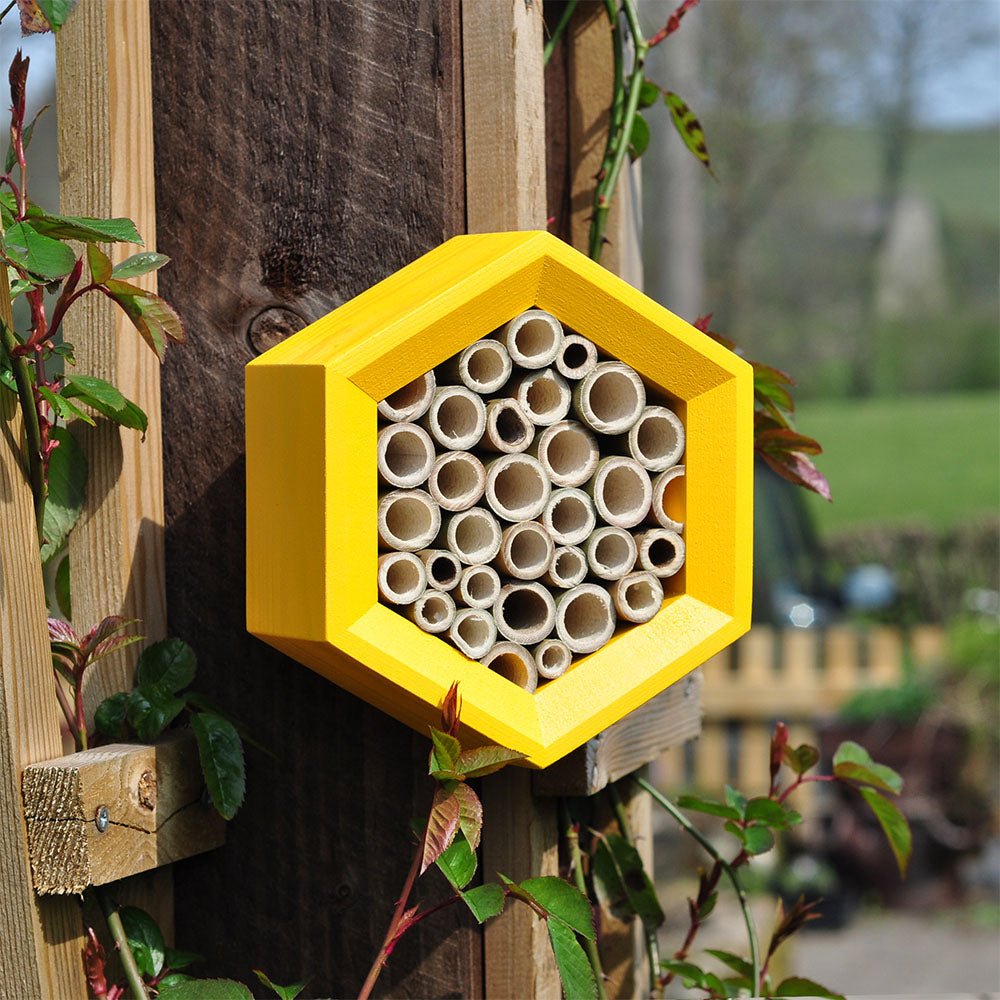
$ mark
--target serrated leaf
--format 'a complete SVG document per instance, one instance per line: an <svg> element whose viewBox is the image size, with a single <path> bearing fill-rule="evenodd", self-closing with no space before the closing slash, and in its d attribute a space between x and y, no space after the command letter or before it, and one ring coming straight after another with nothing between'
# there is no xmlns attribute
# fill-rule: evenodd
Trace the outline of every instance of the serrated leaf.
<svg viewBox="0 0 1000 1000"><path fill-rule="evenodd" d="M71 272L76 262L76 257L71 248L66 245L39 232L26 222L16 222L4 231L4 240L8 257L13 261L32 273L48 280L60 279Z"/></svg>
<svg viewBox="0 0 1000 1000"><path fill-rule="evenodd" d="M95 243L88 243L86 248L88 265L91 273L92 279L95 284L102 284L112 276L112 264L110 259Z"/></svg>
<svg viewBox="0 0 1000 1000"><path fill-rule="evenodd" d="M196 962L205 960L202 955L195 953L166 947L164 962L165 966L173 970L180 970L188 967Z"/></svg>
<svg viewBox="0 0 1000 1000"><path fill-rule="evenodd" d="M503 910L506 899L506 895L500 885L496 883L487 883L467 891L460 891L459 894L470 910L478 923L482 924L487 920L500 914Z"/></svg>
<svg viewBox="0 0 1000 1000"><path fill-rule="evenodd" d="M867 783L897 795L902 791L902 779L899 774L887 766L875 763L865 749L853 741L846 741L838 747L833 759L834 775L839 778Z"/></svg>
<svg viewBox="0 0 1000 1000"><path fill-rule="evenodd" d="M190 721L196 737L202 769L208 790L217 811L227 820L231 819L242 804L245 794L245 769L242 745L237 731L229 721L211 712L191 713Z"/></svg>
<svg viewBox="0 0 1000 1000"><path fill-rule="evenodd" d="M895 804L885 798L872 788L866 787L858 787L858 792L871 808L887 839L897 863L901 878L905 876L912 850L912 833L905 817Z"/></svg>
<svg viewBox="0 0 1000 1000"><path fill-rule="evenodd" d="M159 296L117 279L111 279L103 285L127 315L142 337L162 360L167 340L183 342L185 334L179 314Z"/></svg>
<svg viewBox="0 0 1000 1000"><path fill-rule="evenodd" d="M184 701L176 697L170 692L155 685L147 685L134 688L130 693L126 709L127 722L141 742L153 743L184 708Z"/></svg>
<svg viewBox="0 0 1000 1000"><path fill-rule="evenodd" d="M527 893L551 916L564 923L578 933L590 940L596 939L591 903L578 890L563 879L556 876L542 876L525 880L520 883L520 888Z"/></svg>
<svg viewBox="0 0 1000 1000"><path fill-rule="evenodd" d="M446 771L451 772L455 771L456 761L462 749L458 739L433 727L429 727L433 746L429 758L428 773L442 772Z"/></svg>
<svg viewBox="0 0 1000 1000"><path fill-rule="evenodd" d="M604 896L613 913L623 920L635 915L640 918L647 932L653 931L663 923L664 914L656 896L655 888L646 871L638 851L621 836L611 833L599 839L593 858L593 877L599 896Z"/></svg>
<svg viewBox="0 0 1000 1000"><path fill-rule="evenodd" d="M597 1000L597 985L594 972L587 957L574 932L562 922L549 919L546 924L564 994L567 1000Z"/></svg>
<svg viewBox="0 0 1000 1000"><path fill-rule="evenodd" d="M158 981L158 993L168 987L173 986L192 981L193 977L180 972L171 972Z"/></svg>
<svg viewBox="0 0 1000 1000"><path fill-rule="evenodd" d="M799 774L804 774L818 762L820 754L817 748L807 744L803 744L794 749L786 745L783 751L784 759L791 769Z"/></svg>
<svg viewBox="0 0 1000 1000"><path fill-rule="evenodd" d="M421 875L450 846L459 828L460 803L453 791L439 785L435 790L433 802L424 836L421 866Z"/></svg>
<svg viewBox="0 0 1000 1000"><path fill-rule="evenodd" d="M33 228L39 233L57 240L76 240L82 242L127 242L141 245L142 241L132 221L126 218L98 219L100 218L64 216L48 213L32 203L29 207L27 218Z"/></svg>
<svg viewBox="0 0 1000 1000"><path fill-rule="evenodd" d="M141 972L149 976L156 976L164 966L165 945L162 933L155 920L143 910L136 907L127 906L119 909L118 913L127 938L135 956Z"/></svg>
<svg viewBox="0 0 1000 1000"><path fill-rule="evenodd" d="M71 433L64 428L54 427L50 429L50 437L60 442L50 455L48 474L48 492L43 515L43 533L45 540L41 547L40 556L43 563L47 562L61 550L68 534L79 518L85 501L85 486L87 478L87 464L85 456Z"/></svg>
<svg viewBox="0 0 1000 1000"><path fill-rule="evenodd" d="M54 392L45 385L36 386L37 392L52 408L58 417L67 423L74 419L80 419L92 426L96 426L92 417L73 403L69 398Z"/></svg>
<svg viewBox="0 0 1000 1000"><path fill-rule="evenodd" d="M460 804L459 821L460 829L470 844L473 851L478 847L483 823L483 808L480 800L474 789L465 784L460 784L453 790Z"/></svg>
<svg viewBox="0 0 1000 1000"><path fill-rule="evenodd" d="M65 375L66 387L61 394L67 398L79 398L106 417L125 427L139 430L144 434L148 424L147 416L138 405L124 397L115 387L99 379L89 376ZM93 391L95 383L100 383L97 392Z"/></svg>
<svg viewBox="0 0 1000 1000"><path fill-rule="evenodd" d="M641 156L647 148L650 140L650 129L648 123L641 114L636 113L629 136L628 151L630 158L633 162Z"/></svg>
<svg viewBox="0 0 1000 1000"><path fill-rule="evenodd" d="M672 121L678 133L687 147L714 177L711 167L703 130L700 122L686 102L675 93L666 91L664 95L665 102L669 108Z"/></svg>
<svg viewBox="0 0 1000 1000"><path fill-rule="evenodd" d="M47 622L48 637L51 643L58 643L77 650L80 646L80 640L75 631L69 623L54 617L48 617Z"/></svg>
<svg viewBox="0 0 1000 1000"><path fill-rule="evenodd" d="M156 1000L254 1000L252 993L246 986L236 981L215 979L192 979L160 990Z"/></svg>
<svg viewBox="0 0 1000 1000"><path fill-rule="evenodd" d="M463 751L458 755L455 765L455 769L467 778L475 778L484 776L495 772L514 761L522 759L527 755L499 746L490 745Z"/></svg>
<svg viewBox="0 0 1000 1000"><path fill-rule="evenodd" d="M187 691L182 696L188 705L201 710L218 716L229 722L237 732L242 742L250 745L260 750L276 760L280 759L273 750L255 738L247 725L241 720L226 710L220 707L212 700L196 692ZM418 837L422 832L422 827L417 831Z"/></svg>
<svg viewBox="0 0 1000 1000"><path fill-rule="evenodd" d="M474 877L477 867L477 858L475 853L465 836L459 830L450 846L436 858L435 863L445 876L453 887L458 891L462 890Z"/></svg>
<svg viewBox="0 0 1000 1000"><path fill-rule="evenodd" d="M753 820L759 821L775 829L786 829L801 822L801 816L775 800L767 797L756 797L748 801L743 817L748 821Z"/></svg>
<svg viewBox="0 0 1000 1000"><path fill-rule="evenodd" d="M274 983L270 979L265 973L257 969L253 969L254 973L263 985L274 991L280 1000L294 1000L305 989L306 981L292 984L288 986L281 986Z"/></svg>
<svg viewBox="0 0 1000 1000"><path fill-rule="evenodd" d="M843 995L832 991L814 981L800 977L790 977L780 982L773 994L776 997L810 997L829 998L829 1000L845 1000Z"/></svg>
<svg viewBox="0 0 1000 1000"><path fill-rule="evenodd" d="M740 812L732 807L717 801L692 795L680 795L677 800L678 807L721 817L733 820L737 820L741 818Z"/></svg>
<svg viewBox="0 0 1000 1000"><path fill-rule="evenodd" d="M706 953L711 955L716 958L728 967L742 976L748 979L752 978L753 971L751 963L739 956L727 951L709 948L705 949Z"/></svg>
<svg viewBox="0 0 1000 1000"><path fill-rule="evenodd" d="M66 19L75 7L77 0L36 0L37 5L43 14L53 32L58 31L63 25Z"/></svg>
<svg viewBox="0 0 1000 1000"><path fill-rule="evenodd" d="M170 261L171 257L152 251L142 251L127 258L114 266L112 274L116 278L122 279L138 276L155 270L163 266Z"/></svg>
<svg viewBox="0 0 1000 1000"><path fill-rule="evenodd" d="M152 644L143 651L136 666L136 685L157 685L173 694L188 686L195 678L197 661L193 649L184 641L174 638L168 638Z"/></svg>
<svg viewBox="0 0 1000 1000"><path fill-rule="evenodd" d="M799 452L787 452L775 453L764 450L758 452L771 469L781 476L794 484L816 493L828 501L832 501L832 493L829 483L808 456Z"/></svg>
<svg viewBox="0 0 1000 1000"><path fill-rule="evenodd" d="M118 692L101 702L95 713L95 723L100 733L111 740L121 740L125 738L126 711L130 695L126 692Z"/></svg>

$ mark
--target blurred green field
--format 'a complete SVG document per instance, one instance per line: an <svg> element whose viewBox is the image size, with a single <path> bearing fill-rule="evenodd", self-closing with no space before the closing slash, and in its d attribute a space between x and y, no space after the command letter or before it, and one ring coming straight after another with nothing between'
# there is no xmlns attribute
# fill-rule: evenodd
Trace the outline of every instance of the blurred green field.
<svg viewBox="0 0 1000 1000"><path fill-rule="evenodd" d="M830 482L835 500L830 504L810 495L809 499L822 535L827 536L843 528L877 522L922 522L940 529L947 529L975 516L1000 510L1000 394L997 390L862 400L804 400L798 408L796 424L800 431L819 440L825 451L816 461Z"/></svg>

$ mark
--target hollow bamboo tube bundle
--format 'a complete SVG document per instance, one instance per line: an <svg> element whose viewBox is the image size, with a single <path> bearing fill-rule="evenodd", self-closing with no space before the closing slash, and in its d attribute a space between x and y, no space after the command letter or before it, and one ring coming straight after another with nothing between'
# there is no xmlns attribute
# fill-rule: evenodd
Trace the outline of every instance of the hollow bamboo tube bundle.
<svg viewBox="0 0 1000 1000"><path fill-rule="evenodd" d="M603 587L589 583L584 583L561 594L556 605L555 626L557 636L575 653L586 654L596 651L608 641L614 633L616 620L611 597Z"/></svg>
<svg viewBox="0 0 1000 1000"><path fill-rule="evenodd" d="M597 529L588 539L585 549L588 564L591 572L601 579L611 581L621 579L633 570L638 554L637 543L628 532L620 528L608 526Z"/></svg>
<svg viewBox="0 0 1000 1000"><path fill-rule="evenodd" d="M591 372L598 362L598 354L596 346L589 340L577 334L565 334L559 351L555 360L556 369L564 378L575 381L583 378Z"/></svg>
<svg viewBox="0 0 1000 1000"><path fill-rule="evenodd" d="M453 622L448 631L448 636L462 653L473 660L479 660L489 652L496 643L497 631L493 616L485 610L470 608L465 608L458 611Z"/></svg>
<svg viewBox="0 0 1000 1000"><path fill-rule="evenodd" d="M502 537L500 525L495 517L488 511L480 507L473 507L467 510L454 513L447 518L439 538L439 543L455 554L464 565L480 564L492 561L499 551Z"/></svg>
<svg viewBox="0 0 1000 1000"><path fill-rule="evenodd" d="M407 615L423 630L432 634L440 634L448 631L456 616L456 608L455 603L451 596L447 593L435 590L427 590L412 604L407 607Z"/></svg>
<svg viewBox="0 0 1000 1000"><path fill-rule="evenodd" d="M473 565L466 567L463 571L454 595L457 603L476 609L487 609L492 607L495 603L501 587L499 575L490 565Z"/></svg>
<svg viewBox="0 0 1000 1000"><path fill-rule="evenodd" d="M615 456L602 459L586 488L592 497L598 517L610 525L622 528L631 528L640 524L648 515L652 501L652 485L648 474L638 462L629 458Z"/></svg>
<svg viewBox="0 0 1000 1000"><path fill-rule="evenodd" d="M428 492L418 489L408 490L395 490L380 496L377 511L378 534L380 546L385 549L414 552L427 547L437 535L441 526L440 509Z"/></svg>
<svg viewBox="0 0 1000 1000"><path fill-rule="evenodd" d="M639 418L646 403L645 388L638 374L629 366L617 361L599 362L577 385L573 395L574 408L580 420L595 432L605 434L620 434L626 432Z"/></svg>
<svg viewBox="0 0 1000 1000"><path fill-rule="evenodd" d="M449 591L455 588L459 581L463 567L456 555L447 549L423 549L416 554L424 566L426 574L427 586L433 589L441 591Z"/></svg>
<svg viewBox="0 0 1000 1000"><path fill-rule="evenodd" d="M563 589L568 589L582 583L588 573L588 564L586 556L583 550L576 546L562 546L555 549L551 566L542 578L547 585Z"/></svg>
<svg viewBox="0 0 1000 1000"><path fill-rule="evenodd" d="M683 455L685 444L685 430L680 418L671 410L662 406L646 406L639 418L629 430L626 438L629 455L650 472L661 472L677 464Z"/></svg>
<svg viewBox="0 0 1000 1000"><path fill-rule="evenodd" d="M564 674L572 663L572 652L565 643L557 639L546 639L532 650L539 677L548 680L556 679Z"/></svg>
<svg viewBox="0 0 1000 1000"><path fill-rule="evenodd" d="M439 380L442 384L456 380L469 389L481 395L489 394L498 390L506 383L512 373L512 363L509 353L501 342L493 338L484 338L468 346L457 355L447 361L439 368L440 376Z"/></svg>
<svg viewBox="0 0 1000 1000"><path fill-rule="evenodd" d="M436 386L435 372L431 370L391 394L377 405L378 414L387 420L397 422L414 422L421 418L429 409Z"/></svg>
<svg viewBox="0 0 1000 1000"><path fill-rule="evenodd" d="M484 665L530 693L534 693L537 687L538 678L537 669L533 655L522 645L512 641L500 641L479 661Z"/></svg>
<svg viewBox="0 0 1000 1000"><path fill-rule="evenodd" d="M589 430L577 421L560 421L538 432L530 452L538 459L553 485L560 487L577 487L587 482L596 470L600 456L598 443Z"/></svg>
<svg viewBox="0 0 1000 1000"><path fill-rule="evenodd" d="M433 438L444 448L462 451L475 447L483 436L486 420L485 405L480 396L463 386L442 386L435 390L430 406L422 422Z"/></svg>
<svg viewBox="0 0 1000 1000"><path fill-rule="evenodd" d="M629 574L611 585L609 590L619 616L627 621L634 623L644 623L652 619L660 609L663 601L663 587L658 578L650 572L642 571Z"/></svg>
<svg viewBox="0 0 1000 1000"><path fill-rule="evenodd" d="M566 381L551 367L524 376L517 383L514 390L516 399L521 408L534 424L540 426L549 426L564 419L568 414L572 401L572 393Z"/></svg>
<svg viewBox="0 0 1000 1000"><path fill-rule="evenodd" d="M683 532L685 513L685 497L684 488L685 466L676 465L657 476L653 481L652 490L651 517L659 526L679 533Z"/></svg>
<svg viewBox="0 0 1000 1000"><path fill-rule="evenodd" d="M542 584L531 583L513 583L502 586L493 610L498 632L506 639L527 645L533 645L545 639L552 632L555 619L555 603L549 591Z"/></svg>
<svg viewBox="0 0 1000 1000"><path fill-rule="evenodd" d="M514 398L502 398L489 401L486 406L486 420L484 436L481 443L484 448L501 453L510 454L523 452L531 445L535 431L533 422Z"/></svg>
<svg viewBox="0 0 1000 1000"><path fill-rule="evenodd" d="M481 461L469 451L447 451L437 457L431 468L427 483L427 490L442 509L453 512L465 510L476 504L484 494L486 479L485 469Z"/></svg>
<svg viewBox="0 0 1000 1000"><path fill-rule="evenodd" d="M378 560L377 583L380 596L388 603L399 605L411 604L426 590L427 578L423 562L414 553L394 551L381 555Z"/></svg>
<svg viewBox="0 0 1000 1000"><path fill-rule="evenodd" d="M661 579L670 577L677 573L685 562L685 544L683 538L678 533L666 528L652 528L635 536L638 553L638 560L640 567Z"/></svg>
<svg viewBox="0 0 1000 1000"><path fill-rule="evenodd" d="M485 499L490 508L501 518L514 522L535 519L541 514L550 496L551 486L543 468L537 460L526 454L510 454L492 460L486 467Z"/></svg>
<svg viewBox="0 0 1000 1000"><path fill-rule="evenodd" d="M513 363L522 368L533 369L544 368L553 363L563 340L563 330L559 321L551 314L539 309L532 309L520 314L510 321L500 332L500 340L506 348Z"/></svg>
<svg viewBox="0 0 1000 1000"><path fill-rule="evenodd" d="M541 515L541 523L555 543L562 545L576 545L581 543L594 531L596 524L596 515L593 502L590 496L581 490L574 488L562 488L553 491Z"/></svg>
<svg viewBox="0 0 1000 1000"><path fill-rule="evenodd" d="M427 480L436 457L433 443L426 431L417 424L410 422L391 423L379 430L377 438L377 466L379 478L384 482L399 488L415 488Z"/></svg>
<svg viewBox="0 0 1000 1000"><path fill-rule="evenodd" d="M534 580L543 576L551 565L555 548L553 540L541 524L535 521L526 521L513 524L503 531L501 546L496 560L498 568L507 575L519 580Z"/></svg>

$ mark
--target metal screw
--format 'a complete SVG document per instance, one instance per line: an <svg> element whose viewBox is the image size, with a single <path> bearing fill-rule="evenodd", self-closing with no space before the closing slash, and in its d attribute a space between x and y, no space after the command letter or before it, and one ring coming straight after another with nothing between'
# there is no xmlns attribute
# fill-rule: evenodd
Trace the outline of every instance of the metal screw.
<svg viewBox="0 0 1000 1000"><path fill-rule="evenodd" d="M95 816L95 821L98 832L102 833L107 830L109 823L109 815L107 807L102 805L97 808Z"/></svg>

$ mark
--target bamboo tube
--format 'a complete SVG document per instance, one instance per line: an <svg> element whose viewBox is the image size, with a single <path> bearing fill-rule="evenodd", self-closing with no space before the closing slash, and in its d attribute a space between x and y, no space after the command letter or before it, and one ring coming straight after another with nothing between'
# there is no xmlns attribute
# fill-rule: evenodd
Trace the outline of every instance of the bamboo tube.
<svg viewBox="0 0 1000 1000"><path fill-rule="evenodd" d="M465 451L447 451L436 458L428 477L427 489L435 501L445 510L454 512L468 509L479 501L485 489L486 475L482 462L472 453Z"/></svg>
<svg viewBox="0 0 1000 1000"><path fill-rule="evenodd" d="M554 556L554 542L542 525L535 521L525 521L513 524L503 531L501 546L496 561L501 572L520 580L535 580L542 576L550 567Z"/></svg>
<svg viewBox="0 0 1000 1000"><path fill-rule="evenodd" d="M512 371L512 364L510 356L503 344L494 338L484 338L470 345L440 366L441 382L456 379L469 389L481 395L492 393L500 389L508 380Z"/></svg>
<svg viewBox="0 0 1000 1000"><path fill-rule="evenodd" d="M634 459L614 456L602 460L586 488L593 498L598 516L608 524L623 528L632 528L641 523L649 513L652 500L652 486L647 472Z"/></svg>
<svg viewBox="0 0 1000 1000"><path fill-rule="evenodd" d="M563 337L562 326L556 318L543 310L531 309L518 315L507 324L500 333L500 339L506 348L513 363L521 368L536 369L545 367L552 364L560 348Z"/></svg>
<svg viewBox="0 0 1000 1000"><path fill-rule="evenodd" d="M378 560L377 584L380 596L389 603L398 605L411 604L426 590L427 578L423 562L412 553L395 551L381 555Z"/></svg>
<svg viewBox="0 0 1000 1000"><path fill-rule="evenodd" d="M590 537L585 547L588 565L592 573L601 579L611 581L621 579L633 570L637 557L637 544L631 535L623 529L615 527L605 527L597 529Z"/></svg>
<svg viewBox="0 0 1000 1000"><path fill-rule="evenodd" d="M377 412L385 419L396 422L414 422L424 415L429 409L436 386L435 376L432 369L393 393L377 404Z"/></svg>
<svg viewBox="0 0 1000 1000"><path fill-rule="evenodd" d="M525 454L502 455L491 461L486 468L485 499L490 508L501 518L515 522L535 519L541 514L549 498L551 488L549 480L541 464L535 459Z"/></svg>
<svg viewBox="0 0 1000 1000"><path fill-rule="evenodd" d="M588 481L596 469L600 456L596 439L581 423L574 421L561 421L540 431L531 450L542 466L553 484L559 487L577 487Z"/></svg>
<svg viewBox="0 0 1000 1000"><path fill-rule="evenodd" d="M685 514L685 494L684 489L685 465L676 465L654 478L652 489L651 516L660 526L679 533L683 531Z"/></svg>
<svg viewBox="0 0 1000 1000"><path fill-rule="evenodd" d="M480 661L484 665L530 693L534 693L537 687L538 675L533 656L524 646L512 641L503 641L496 644Z"/></svg>
<svg viewBox="0 0 1000 1000"><path fill-rule="evenodd" d="M531 445L535 432L533 423L516 399L510 398L494 399L487 403L485 431L481 445L493 451L510 454L523 452Z"/></svg>
<svg viewBox="0 0 1000 1000"><path fill-rule="evenodd" d="M568 413L572 402L572 394L568 384L554 369L548 368L521 377L515 388L515 397L521 408L535 425L548 426L564 419Z"/></svg>
<svg viewBox="0 0 1000 1000"><path fill-rule="evenodd" d="M427 587L441 591L449 591L457 586L463 569L462 564L454 553L446 549L424 549L416 554L425 568Z"/></svg>
<svg viewBox="0 0 1000 1000"><path fill-rule="evenodd" d="M617 361L600 362L578 383L573 395L574 408L581 421L596 432L606 434L618 434L626 432L639 418L645 406L645 388L638 374L629 366Z"/></svg>
<svg viewBox="0 0 1000 1000"><path fill-rule="evenodd" d="M639 564L643 570L647 571L662 579L672 576L680 570L685 560L685 544L683 539L678 533L666 528L652 528L635 536L637 546Z"/></svg>
<svg viewBox="0 0 1000 1000"><path fill-rule="evenodd" d="M436 457L433 443L425 430L418 425L410 422L391 423L379 430L377 438L377 465L379 477L383 482L401 488L414 488L424 482L428 477Z"/></svg>
<svg viewBox="0 0 1000 1000"><path fill-rule="evenodd" d="M575 653L587 654L595 651L605 644L614 634L616 620L611 597L603 587L589 583L584 583L560 595L556 609L555 624L557 636Z"/></svg>
<svg viewBox="0 0 1000 1000"><path fill-rule="evenodd" d="M439 538L439 543L455 554L464 565L471 565L485 563L493 560L499 551L501 540L501 530L497 519L488 511L481 507L473 507L467 510L455 513L448 518Z"/></svg>
<svg viewBox="0 0 1000 1000"><path fill-rule="evenodd" d="M486 419L485 406L480 396L463 386L444 386L436 389L429 408L422 422L431 435L442 447L452 450L467 450L476 446L482 437L485 430Z"/></svg>
<svg viewBox="0 0 1000 1000"><path fill-rule="evenodd" d="M382 548L403 551L416 551L427 547L437 535L441 526L441 516L439 506L425 490L394 490L379 497L377 520L379 543Z"/></svg>
<svg viewBox="0 0 1000 1000"><path fill-rule="evenodd" d="M439 634L447 631L451 626L456 616L456 608L455 603L450 594L435 590L427 590L410 605L406 609L408 617L423 630L432 634Z"/></svg>
<svg viewBox="0 0 1000 1000"><path fill-rule="evenodd" d="M562 343L560 350L555 359L555 365L558 372L565 378L576 381L583 378L591 372L598 363L598 354L596 346L589 340L577 334L565 334Z"/></svg>
<svg viewBox="0 0 1000 1000"><path fill-rule="evenodd" d="M547 639L534 648L533 654L539 677L548 680L553 680L563 675L568 669L572 662L572 652L565 643L557 639Z"/></svg>
<svg viewBox="0 0 1000 1000"><path fill-rule="evenodd" d="M630 574L614 582L609 589L618 614L621 618L634 623L644 623L652 619L661 608L663 600L663 588L658 578L652 573L643 571Z"/></svg>
<svg viewBox="0 0 1000 1000"><path fill-rule="evenodd" d="M455 598L458 603L476 609L487 609L493 606L499 593L501 585L499 574L489 565L472 565L464 569L455 592Z"/></svg>
<svg viewBox="0 0 1000 1000"><path fill-rule="evenodd" d="M563 545L576 545L583 542L593 531L596 525L596 517L593 501L584 491L574 488L561 488L553 491L541 515L541 524L556 543Z"/></svg>
<svg viewBox="0 0 1000 1000"><path fill-rule="evenodd" d="M501 588L493 612L498 631L506 639L528 645L539 643L552 632L555 618L555 603L549 591L539 583L509 583Z"/></svg>
<svg viewBox="0 0 1000 1000"><path fill-rule="evenodd" d="M646 406L639 418L627 433L627 445L630 455L650 472L661 472L677 464L683 455L685 444L685 430L680 418L671 410L662 406Z"/></svg>
<svg viewBox="0 0 1000 1000"><path fill-rule="evenodd" d="M496 642L497 630L492 616L487 611L473 608L466 608L458 611L448 633L451 640L464 655L474 660L479 660L493 648Z"/></svg>
<svg viewBox="0 0 1000 1000"><path fill-rule="evenodd" d="M549 569L543 577L544 582L548 585L563 589L568 589L582 583L588 572L588 563L584 551L576 546L563 546L555 549L553 560Z"/></svg>

